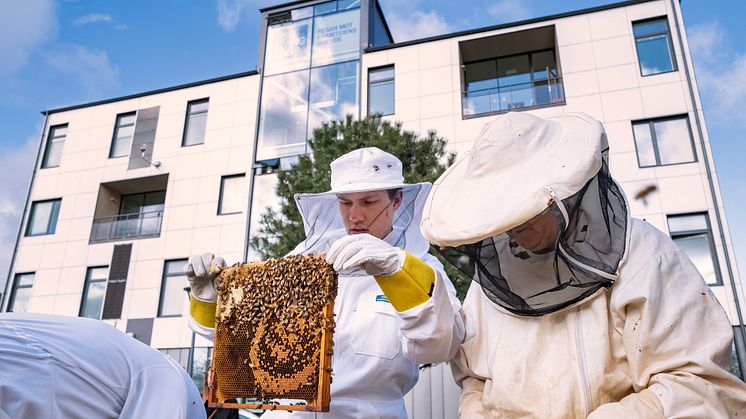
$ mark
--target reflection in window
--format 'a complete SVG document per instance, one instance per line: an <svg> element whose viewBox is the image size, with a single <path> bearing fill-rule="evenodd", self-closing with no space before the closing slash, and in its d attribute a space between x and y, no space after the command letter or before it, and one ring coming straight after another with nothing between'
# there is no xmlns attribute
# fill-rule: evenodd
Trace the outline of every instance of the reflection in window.
<svg viewBox="0 0 746 419"><path fill-rule="evenodd" d="M693 141L687 115L675 117L633 122L633 130L637 151L639 167L647 167L692 162L697 161L693 145Z"/></svg>
<svg viewBox="0 0 746 419"><path fill-rule="evenodd" d="M119 222L116 227L118 237L138 236L159 235L164 207L166 190L152 192L122 195L119 213Z"/></svg>
<svg viewBox="0 0 746 419"><path fill-rule="evenodd" d="M359 10L352 10L318 17L314 18L314 31L312 61L313 67L344 61L355 60L359 58L360 45L359 26L360 15Z"/></svg>
<svg viewBox="0 0 746 419"><path fill-rule="evenodd" d="M108 266L102 267L89 267L87 270L79 316L100 320L101 319L103 306L106 290L108 275Z"/></svg>
<svg viewBox="0 0 746 419"><path fill-rule="evenodd" d="M343 120L346 114L357 115L358 93L357 85L358 61L354 61L311 69L310 103L308 127L308 137L312 137L314 129L320 126L324 122L332 120Z"/></svg>
<svg viewBox="0 0 746 419"><path fill-rule="evenodd" d="M221 186L218 207L218 215L241 213L247 198L247 188L245 184L245 175L241 174L240 175L224 176L221 179Z"/></svg>
<svg viewBox="0 0 746 419"><path fill-rule="evenodd" d="M268 27L264 71L265 76L277 74L305 68L309 67L311 50L309 40L312 30L313 20L309 18L296 21L292 21L274 25Z"/></svg>
<svg viewBox="0 0 746 419"><path fill-rule="evenodd" d="M394 65L376 69L370 69L368 73L368 109L367 111L369 115L377 114L386 115L391 115L395 113L394 108L395 78Z"/></svg>
<svg viewBox="0 0 746 419"><path fill-rule="evenodd" d="M537 106L563 102L564 98L561 80L558 75L554 49L468 63L464 65L464 75L465 89L462 102L464 116Z"/></svg>
<svg viewBox="0 0 746 419"><path fill-rule="evenodd" d="M41 168L47 168L59 166L64 143L65 142L68 125L67 124L50 127L44 155Z"/></svg>
<svg viewBox="0 0 746 419"><path fill-rule="evenodd" d="M633 23L633 30L641 73L644 76L668 72L676 70L676 67L667 19L665 17L657 19Z"/></svg>
<svg viewBox="0 0 746 419"><path fill-rule="evenodd" d="M16 274L15 277L13 287L11 290L7 311L12 312L27 312L29 302L31 298L33 285L35 274L33 273L23 273L21 274Z"/></svg>
<svg viewBox="0 0 746 419"><path fill-rule="evenodd" d="M33 202L32 205L29 220L26 231L26 236L34 236L51 234L55 233L58 216L61 203L61 199L53 199L55 200L37 201Z"/></svg>
<svg viewBox="0 0 746 419"><path fill-rule="evenodd" d="M673 240L692 261L708 285L720 284L719 273L708 218L706 213L699 213L697 214L673 215L668 217L668 225L670 234Z"/></svg>
<svg viewBox="0 0 746 419"><path fill-rule="evenodd" d="M183 271L183 266L187 263L187 259L179 259L175 260L165 261L161 289L160 301L158 315L159 317L178 316L182 315L184 304L188 296L184 288L189 285Z"/></svg>
<svg viewBox="0 0 746 419"><path fill-rule="evenodd" d="M136 112L132 112L130 113L117 115L115 128L110 151L110 158L125 156L129 155L131 147L132 139L134 135L136 116Z"/></svg>
<svg viewBox="0 0 746 419"><path fill-rule="evenodd" d="M305 149L308 103L308 71L299 71L270 77L265 77L262 91L259 136L259 148L257 152L257 161L282 155L305 154Z"/></svg>
<svg viewBox="0 0 746 419"><path fill-rule="evenodd" d="M278 181L278 177L277 173L269 173L271 174L255 175L254 181L251 208L249 238L260 235L261 221L261 216L270 208L276 211L280 209L280 200L275 191ZM264 259L252 246L249 246L248 261L260 261Z"/></svg>
<svg viewBox="0 0 746 419"><path fill-rule="evenodd" d="M187 104L187 113L182 144L182 146L186 146L199 144L203 144L205 139L206 124L208 111L209 99L201 99L203 100L192 101Z"/></svg>

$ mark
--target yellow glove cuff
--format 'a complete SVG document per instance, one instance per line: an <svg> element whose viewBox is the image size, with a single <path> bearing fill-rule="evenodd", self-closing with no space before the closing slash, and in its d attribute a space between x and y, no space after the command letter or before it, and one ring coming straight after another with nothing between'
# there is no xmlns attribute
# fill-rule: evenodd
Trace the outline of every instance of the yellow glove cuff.
<svg viewBox="0 0 746 419"><path fill-rule="evenodd" d="M200 325L207 328L214 328L215 324L216 302L208 302L202 301L190 295L190 316Z"/></svg>
<svg viewBox="0 0 746 419"><path fill-rule="evenodd" d="M409 253L405 252L405 258L402 269L398 272L390 275L380 276L374 277L383 292L396 310L402 312L415 307L425 302L432 296L435 280L435 271L427 264Z"/></svg>

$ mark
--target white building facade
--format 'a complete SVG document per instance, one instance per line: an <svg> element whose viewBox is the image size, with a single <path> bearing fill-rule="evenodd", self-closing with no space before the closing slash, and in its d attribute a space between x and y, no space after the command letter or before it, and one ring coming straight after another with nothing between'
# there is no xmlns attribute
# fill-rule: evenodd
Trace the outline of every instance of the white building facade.
<svg viewBox="0 0 746 419"><path fill-rule="evenodd" d="M448 141L450 151L465 153L486 122L511 109L541 115L582 111L602 121L609 137L611 171L626 192L634 218L643 218L668 234L689 254L729 315L733 326L735 374L746 361L743 288L737 269L681 13L677 0L635 0L531 20L394 44L377 0L299 1L263 9L259 60L255 71L114 99L47 111L43 133L1 309L101 318L178 359L199 379L209 357L209 343L189 332L188 309L182 265L189 256L211 250L231 263L256 257L248 241L258 230L260 214L278 202L274 192L278 171L289 167L296 156L307 152L307 140L323 121L379 113L422 135L433 129ZM446 366L424 369L419 384L406 399L410 415L417 418L455 417L458 391Z"/></svg>

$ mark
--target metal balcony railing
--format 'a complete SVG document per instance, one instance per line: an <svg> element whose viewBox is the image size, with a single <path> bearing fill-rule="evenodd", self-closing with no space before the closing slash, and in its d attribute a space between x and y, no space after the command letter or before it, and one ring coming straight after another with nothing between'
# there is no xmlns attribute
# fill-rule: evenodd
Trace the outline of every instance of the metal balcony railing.
<svg viewBox="0 0 746 419"><path fill-rule="evenodd" d="M159 236L163 217L163 211L154 211L141 213L123 214L111 217L105 217L94 219L90 238L90 242L106 241L126 238L147 237L152 237Z"/></svg>
<svg viewBox="0 0 746 419"><path fill-rule="evenodd" d="M529 108L548 105L556 103L564 103L565 99L561 78L554 78L548 82L529 83L478 90L462 92L462 116L468 116L505 111L513 109Z"/></svg>

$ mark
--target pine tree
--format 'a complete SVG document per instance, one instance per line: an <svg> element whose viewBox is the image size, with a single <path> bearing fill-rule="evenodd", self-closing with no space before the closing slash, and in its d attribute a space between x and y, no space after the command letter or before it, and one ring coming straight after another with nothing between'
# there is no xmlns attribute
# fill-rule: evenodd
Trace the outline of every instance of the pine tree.
<svg viewBox="0 0 746 419"><path fill-rule="evenodd" d="M402 161L404 178L406 183L434 182L443 171L455 161L455 154L445 152L446 140L432 131L422 138L412 131L403 130L400 122L391 123L374 114L361 120L354 120L350 115L343 121L331 121L316 129L309 145L311 153L300 156L298 161L290 169L278 172L278 183L275 191L279 199L279 212L267 207L261 215L259 231L250 241L250 246L265 258L279 258L286 254L305 238L302 220L293 198L296 193L310 193L323 192L330 189L330 163L347 152L364 147L377 147L394 155ZM465 295L470 280L442 259L443 263L461 298ZM431 248L431 253L438 254Z"/></svg>

